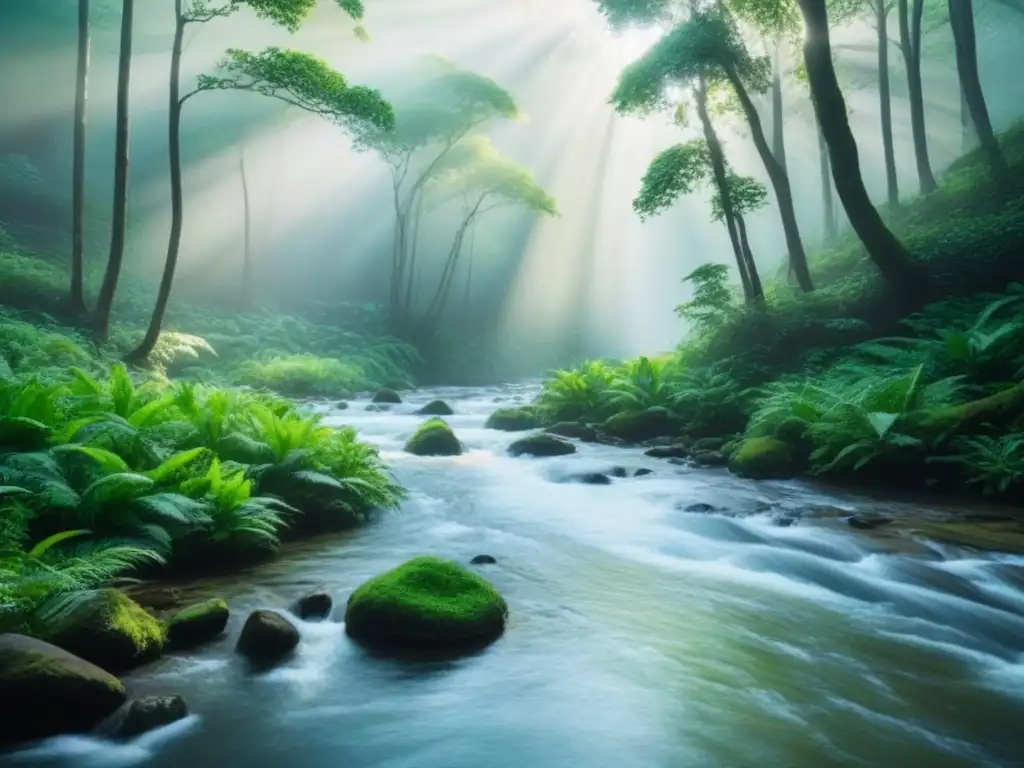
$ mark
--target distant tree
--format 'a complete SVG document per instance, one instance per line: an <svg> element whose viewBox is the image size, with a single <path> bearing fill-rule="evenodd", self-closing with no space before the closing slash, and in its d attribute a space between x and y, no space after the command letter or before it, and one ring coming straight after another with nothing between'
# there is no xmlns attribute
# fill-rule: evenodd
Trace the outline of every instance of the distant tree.
<svg viewBox="0 0 1024 768"><path fill-rule="evenodd" d="M426 186L449 165L451 153L457 153L478 130L494 119L512 119L518 117L518 110L511 94L491 79L463 69L441 59L434 59L425 66L430 75L413 89L413 94L397 111L394 129L371 131L361 138L361 145L377 152L390 168L395 223L389 295L390 321L395 332L402 333L409 329L417 255L417 241L423 210L423 196Z"/></svg>
<svg viewBox="0 0 1024 768"><path fill-rule="evenodd" d="M937 189L937 183L931 165L929 156L921 70L922 55L923 21L925 0L898 0L898 19L900 36L900 49L903 56L907 79L914 150L920 190L922 194L929 194Z"/></svg>
<svg viewBox="0 0 1024 768"><path fill-rule="evenodd" d="M69 302L72 313L83 315L87 312L84 289L84 198L87 88L90 58L90 0L78 0L78 30L73 149L72 190L72 264Z"/></svg>
<svg viewBox="0 0 1024 768"><path fill-rule="evenodd" d="M693 284L693 295L691 300L677 306L674 311L680 317L691 322L698 336L706 335L717 327L734 311L733 294L728 285L728 269L725 265L714 263L707 263L698 267L685 277L681 282Z"/></svg>
<svg viewBox="0 0 1024 768"><path fill-rule="evenodd" d="M171 227L164 269L151 322L141 344L127 356L130 361L141 362L146 359L158 340L177 266L184 220L181 154L181 119L183 106L188 99L204 90L232 87L227 81L210 80L182 96L180 74L186 28L191 24L200 24L231 16L244 7L250 8L257 16L292 32L296 31L315 6L318 0L174 0L175 30L171 52L169 83L168 138L171 196ZM249 66L257 68L251 73L235 71L242 75L253 74L244 82L245 90L257 90L254 84L263 83L276 96L293 91L308 94L317 91L319 97L331 102L345 114L349 114L351 91L357 91L355 101L372 93L366 89L350 89L342 77L318 60L278 49L269 49L264 54L248 59L234 57L234 66L239 67ZM357 21L363 17L362 0L336 0L340 8ZM327 77L323 83L317 83L315 77ZM377 107L384 102L377 96ZM366 99L359 107L367 107Z"/></svg>

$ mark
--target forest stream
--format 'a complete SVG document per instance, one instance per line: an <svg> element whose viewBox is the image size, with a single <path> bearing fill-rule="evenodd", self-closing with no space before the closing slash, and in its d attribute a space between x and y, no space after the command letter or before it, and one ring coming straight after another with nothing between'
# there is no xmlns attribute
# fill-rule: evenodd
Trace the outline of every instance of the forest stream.
<svg viewBox="0 0 1024 768"><path fill-rule="evenodd" d="M885 533L853 531L842 515L881 509L896 517L908 504L821 491L801 482L754 483L718 470L695 469L645 457L640 450L583 444L571 457L514 460L504 453L516 435L482 428L496 398L530 400L536 389L525 386L421 391L391 412L367 412L363 401L327 415L326 424L351 424L377 445L411 495L400 510L352 533L294 545L273 562L195 590L228 599L233 616L224 640L188 655L171 656L125 679L136 694L182 694L194 713L187 719L124 744L77 736L56 738L9 757L10 763L90 768L137 765L171 768L215 766L313 768L612 768L898 766L1024 765L1024 558L968 553ZM504 638L479 654L451 662L402 662L371 656L346 637L341 617L348 594L363 581L417 554L434 553L465 563L478 554L493 555L497 565L474 566L500 589L511 608ZM232 651L241 623L251 607L283 608L304 591L323 585L336 598L335 619L325 623L298 622L303 639L296 654L273 672L250 674ZM458 414L447 419L468 450L457 458L418 458L400 450L421 419L411 412L436 396L446 399ZM629 476L603 486L573 482L571 476L623 466ZM722 512L683 511L700 503Z"/></svg>

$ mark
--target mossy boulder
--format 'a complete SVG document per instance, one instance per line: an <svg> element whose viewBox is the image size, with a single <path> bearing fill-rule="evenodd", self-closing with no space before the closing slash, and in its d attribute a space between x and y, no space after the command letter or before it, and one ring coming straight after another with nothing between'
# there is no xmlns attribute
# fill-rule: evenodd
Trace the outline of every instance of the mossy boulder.
<svg viewBox="0 0 1024 768"><path fill-rule="evenodd" d="M461 444L448 424L442 419L438 417L432 417L420 425L411 438L406 442L404 450L409 453L420 456L455 456L463 454Z"/></svg>
<svg viewBox="0 0 1024 768"><path fill-rule="evenodd" d="M420 415L433 416L445 416L454 415L454 410L444 401L439 399L432 401L415 412Z"/></svg>
<svg viewBox="0 0 1024 768"><path fill-rule="evenodd" d="M685 458L691 455L691 450L684 444L677 444L657 446L648 449L644 452L646 456L653 458Z"/></svg>
<svg viewBox="0 0 1024 768"><path fill-rule="evenodd" d="M595 442L597 438L597 430L592 426L575 422L560 422L545 429L545 432L567 438L578 439L584 442Z"/></svg>
<svg viewBox="0 0 1024 768"><path fill-rule="evenodd" d="M178 695L161 697L155 696L146 697L134 700L129 707L116 731L116 736L123 739L129 739L149 731L171 724L188 716L188 707L184 699Z"/></svg>
<svg viewBox="0 0 1024 768"><path fill-rule="evenodd" d="M690 447L692 452L709 451L720 451L727 441L724 437L706 437L695 440Z"/></svg>
<svg viewBox="0 0 1024 768"><path fill-rule="evenodd" d="M157 658L162 652L168 636L165 625L120 591L108 588L99 591L97 595L69 626L59 631L53 639L55 644L80 657L112 672L124 671Z"/></svg>
<svg viewBox="0 0 1024 768"><path fill-rule="evenodd" d="M513 456L551 457L571 454L576 452L576 446L565 439L545 433L541 433L517 440L510 445L508 453Z"/></svg>
<svg viewBox="0 0 1024 768"><path fill-rule="evenodd" d="M540 426L540 420L535 408L531 406L522 406L520 407L501 408L492 413L485 423L485 428L511 432L532 430Z"/></svg>
<svg viewBox="0 0 1024 768"><path fill-rule="evenodd" d="M188 607L172 616L168 622L168 641L174 649L187 649L214 640L224 632L229 618L229 608L225 601L217 597Z"/></svg>
<svg viewBox="0 0 1024 768"><path fill-rule="evenodd" d="M507 606L503 598L489 582L455 563L434 557L418 557L366 582L351 595L346 608L346 630L356 641L383 649L410 650L425 648L452 650L483 646L495 640L503 633L507 617Z"/></svg>
<svg viewBox="0 0 1024 768"><path fill-rule="evenodd" d="M653 408L645 411L618 413L607 420L601 428L603 432L619 439L637 443L654 438L674 435L680 432L682 425L680 421L666 410L659 408Z"/></svg>
<svg viewBox="0 0 1024 768"><path fill-rule="evenodd" d="M256 664L267 665L280 661L297 647L301 638L295 626L285 618L276 612L265 610L256 610L251 613L244 625L236 647L237 651Z"/></svg>
<svg viewBox="0 0 1024 768"><path fill-rule="evenodd" d="M738 476L755 479L779 479L792 477L799 473L799 467L791 447L787 443L772 437L754 437L744 439L728 459L729 470Z"/></svg>
<svg viewBox="0 0 1024 768"><path fill-rule="evenodd" d="M721 451L713 450L701 450L693 452L692 460L697 467L717 467L726 466L729 460L729 456Z"/></svg>
<svg viewBox="0 0 1024 768"><path fill-rule="evenodd" d="M394 390L389 388L382 388L377 391L371 401L376 404L401 404L402 402L401 396Z"/></svg>
<svg viewBox="0 0 1024 768"><path fill-rule="evenodd" d="M54 645L22 635L10 633L0 635L0 729L0 746L67 733L87 732L118 709L128 697L125 688L118 679L97 666Z"/></svg>

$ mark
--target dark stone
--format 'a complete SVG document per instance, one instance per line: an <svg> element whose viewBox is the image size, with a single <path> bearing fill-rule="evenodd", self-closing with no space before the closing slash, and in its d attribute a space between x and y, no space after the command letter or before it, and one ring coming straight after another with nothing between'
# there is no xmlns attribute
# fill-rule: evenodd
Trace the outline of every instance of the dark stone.
<svg viewBox="0 0 1024 768"><path fill-rule="evenodd" d="M628 472L626 468L617 466L612 468L607 472L610 476L620 478L624 478L628 477Z"/></svg>
<svg viewBox="0 0 1024 768"><path fill-rule="evenodd" d="M725 466L729 461L729 457L720 451L709 450L705 450L694 453L693 458L694 463L698 466L705 467L716 467Z"/></svg>
<svg viewBox="0 0 1024 768"><path fill-rule="evenodd" d="M646 468L638 468L634 473L633 477L639 477L654 474L653 470Z"/></svg>
<svg viewBox="0 0 1024 768"><path fill-rule="evenodd" d="M608 419L602 427L603 431L611 435L627 441L637 443L654 438L676 434L680 431L681 424L678 419L664 409L656 408L645 411L634 413L620 413Z"/></svg>
<svg viewBox="0 0 1024 768"><path fill-rule="evenodd" d="M609 485L613 482L609 476L599 472L592 472L573 475L569 476L565 481L593 485Z"/></svg>
<svg viewBox="0 0 1024 768"><path fill-rule="evenodd" d="M485 423L485 428L511 432L524 431L534 429L540 426L539 420L534 409L528 405L523 407L501 408L492 413Z"/></svg>
<svg viewBox="0 0 1024 768"><path fill-rule="evenodd" d="M60 648L40 640L12 633L0 634L0 747L66 733L78 733L90 731L119 708L127 698L126 690L119 680L95 665Z"/></svg>
<svg viewBox="0 0 1024 768"><path fill-rule="evenodd" d="M691 448L694 453L704 451L721 451L723 447L727 442L726 438L716 437L707 437L696 440L692 445Z"/></svg>
<svg viewBox="0 0 1024 768"><path fill-rule="evenodd" d="M163 623L150 614L137 603L116 589L106 588L97 591L84 609L77 612L73 620L53 637L54 644L109 671L121 672L154 660L160 656L166 643L167 631Z"/></svg>
<svg viewBox="0 0 1024 768"><path fill-rule="evenodd" d="M627 441L617 437L598 431L593 442L604 445L613 446L617 447L626 445Z"/></svg>
<svg viewBox="0 0 1024 768"><path fill-rule="evenodd" d="M256 663L271 663L281 660L295 649L300 641L300 634L293 624L278 613L265 610L256 610L251 613L244 626L236 647L237 651Z"/></svg>
<svg viewBox="0 0 1024 768"><path fill-rule="evenodd" d="M584 442L594 442L597 437L597 431L591 426L574 422L560 422L545 429L545 432L563 437L569 438L578 439Z"/></svg>
<svg viewBox="0 0 1024 768"><path fill-rule="evenodd" d="M337 410L347 410L349 407L349 403L346 401L339 401L334 404L334 408Z"/></svg>
<svg viewBox="0 0 1024 768"><path fill-rule="evenodd" d="M481 554L476 556L471 559L470 564L475 565L492 564L496 564L497 560L493 556L485 554Z"/></svg>
<svg viewBox="0 0 1024 768"><path fill-rule="evenodd" d="M382 404L398 404L402 403L402 399L398 393L392 389L386 388L382 388L377 391L372 400L373 403Z"/></svg>
<svg viewBox="0 0 1024 768"><path fill-rule="evenodd" d="M672 458L667 460L667 463L678 466L687 466L689 462L683 458Z"/></svg>
<svg viewBox="0 0 1024 768"><path fill-rule="evenodd" d="M168 640L175 649L188 649L217 638L224 632L229 618L229 610L227 605L222 599L212 599L189 607L174 615L168 623Z"/></svg>
<svg viewBox="0 0 1024 768"><path fill-rule="evenodd" d="M693 513L712 513L717 511L717 508L707 503L699 502L688 505L682 509L683 511Z"/></svg>
<svg viewBox="0 0 1024 768"><path fill-rule="evenodd" d="M684 443L682 439L671 436L662 436L653 438L643 441L643 446L654 447L662 447L671 446Z"/></svg>
<svg viewBox="0 0 1024 768"><path fill-rule="evenodd" d="M685 445L677 444L658 446L650 448L644 452L646 456L653 458L685 458L689 456L691 452Z"/></svg>
<svg viewBox="0 0 1024 768"><path fill-rule="evenodd" d="M161 697L146 697L134 700L131 704L124 718L116 731L116 737L127 739L183 719L188 715L188 708L184 699L180 695Z"/></svg>
<svg viewBox="0 0 1024 768"><path fill-rule="evenodd" d="M316 591L303 596L296 601L293 612L297 616L304 620L323 620L330 616L333 606L333 600L331 595L324 591Z"/></svg>
<svg viewBox="0 0 1024 768"><path fill-rule="evenodd" d="M856 529L863 530L873 530L893 522L892 518L880 516L860 515L853 515L847 518L848 525Z"/></svg>
<svg viewBox="0 0 1024 768"><path fill-rule="evenodd" d="M793 525L796 521L796 517L786 516L777 516L772 518L772 523L779 527L789 527Z"/></svg>
<svg viewBox="0 0 1024 768"><path fill-rule="evenodd" d="M444 401L439 399L430 402L415 412L419 415L436 416L446 416L455 414L452 408Z"/></svg>
<svg viewBox="0 0 1024 768"><path fill-rule="evenodd" d="M365 411L370 412L386 412L390 410L390 406L386 404L377 404L371 403L365 407Z"/></svg>
<svg viewBox="0 0 1024 768"><path fill-rule="evenodd" d="M510 445L508 453L513 456L551 457L571 454L576 452L576 446L564 439L545 433L541 433L517 440Z"/></svg>

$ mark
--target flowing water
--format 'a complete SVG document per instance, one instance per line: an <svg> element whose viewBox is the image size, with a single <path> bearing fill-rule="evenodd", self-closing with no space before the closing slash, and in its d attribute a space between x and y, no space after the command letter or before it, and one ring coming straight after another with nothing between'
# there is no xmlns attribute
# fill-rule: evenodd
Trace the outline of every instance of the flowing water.
<svg viewBox="0 0 1024 768"><path fill-rule="evenodd" d="M189 655L172 657L127 679L136 694L183 693L195 715L126 745L79 737L55 739L8 759L12 762L67 766L362 768L610 768L908 766L929 768L1024 764L1024 558L973 554L850 530L835 510L878 510L880 501L819 492L799 483L751 483L719 470L696 470L647 458L639 451L584 444L576 455L551 459L512 459L503 454L514 435L482 429L496 398L530 397L533 389L509 387L426 391L389 413L366 413L364 401L328 414L327 423L352 423L382 450L411 496L402 509L354 533L303 543L272 563L203 588L228 599L234 610L226 639ZM362 580L424 552L466 562L476 554L492 554L499 563L480 569L507 597L511 617L506 636L482 653L453 662L409 663L371 657L347 638L340 618L345 598ZM248 608L286 606L303 591L321 585L337 599L335 622L298 624L304 639L295 657L269 673L250 675L231 650ZM459 414L448 419L469 451L458 458L417 458L400 452L419 420L411 411L434 397L445 397ZM569 475L614 467L655 471L602 486L565 482ZM782 527L779 518L810 509L826 512ZM694 503L707 503L730 514L683 512Z"/></svg>

